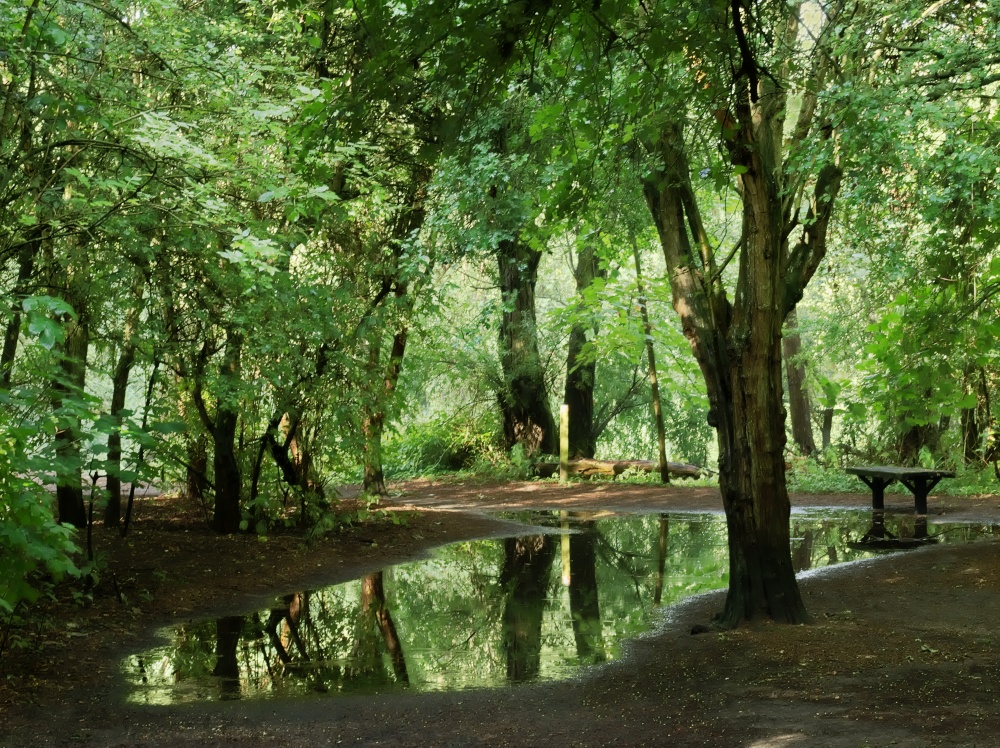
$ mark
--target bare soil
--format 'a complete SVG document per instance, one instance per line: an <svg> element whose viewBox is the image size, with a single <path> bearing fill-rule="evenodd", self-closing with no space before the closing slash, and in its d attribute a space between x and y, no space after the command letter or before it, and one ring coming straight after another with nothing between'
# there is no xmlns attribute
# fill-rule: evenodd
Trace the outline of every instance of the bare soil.
<svg viewBox="0 0 1000 748"><path fill-rule="evenodd" d="M149 642L156 627L197 617L245 610L285 592L348 580L455 540L511 534L511 525L488 517L485 512L526 508L601 509L640 512L720 509L717 489L623 485L607 482L562 486L551 483L471 484L410 483L382 506L406 524L368 523L310 544L294 533L258 538L214 536L195 507L172 497L142 497L135 526L126 541L98 527L94 534L105 571L91 601L75 602L70 587L38 606L32 624L10 632L21 647L0 654L0 746L292 746L305 745L472 746L662 745L681 746L1000 746L1000 631L1000 543L993 541L964 546L942 544L807 575L800 583L814 622L804 627L757 623L730 632L690 635L691 626L706 623L722 604L722 594L702 595L674 608L664 628L631 644L625 657L566 682L489 691L377 697L347 697L300 701L234 702L182 707L143 707L124 704L119 659ZM931 496L930 511L952 521L1000 521L1000 497L959 498ZM793 506L868 506L869 497L862 494L792 496ZM902 495L886 497L889 511L912 512L912 500Z"/></svg>

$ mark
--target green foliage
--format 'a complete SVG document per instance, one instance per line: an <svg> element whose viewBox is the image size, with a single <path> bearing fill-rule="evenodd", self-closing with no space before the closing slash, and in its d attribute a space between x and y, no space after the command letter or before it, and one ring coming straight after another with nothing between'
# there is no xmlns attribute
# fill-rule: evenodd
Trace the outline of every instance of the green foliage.
<svg viewBox="0 0 1000 748"><path fill-rule="evenodd" d="M0 417L0 611L11 613L20 601L32 602L53 583L67 577L80 576L80 571L71 558L76 551L73 528L56 524L51 511L53 497L45 488L27 477L31 460L28 449L27 430L5 415ZM8 398L3 404L5 414L10 403Z"/></svg>
<svg viewBox="0 0 1000 748"><path fill-rule="evenodd" d="M786 478L789 491L799 493L862 493L868 490L855 476L847 474L842 466L808 458L794 458L792 462L791 470L786 473Z"/></svg>
<svg viewBox="0 0 1000 748"><path fill-rule="evenodd" d="M495 465L506 461L498 442L496 424L485 420L465 421L453 416L442 415L428 422L409 424L404 432L392 434L386 441L384 458L390 477L397 478L415 477L471 469L478 471L485 465Z"/></svg>

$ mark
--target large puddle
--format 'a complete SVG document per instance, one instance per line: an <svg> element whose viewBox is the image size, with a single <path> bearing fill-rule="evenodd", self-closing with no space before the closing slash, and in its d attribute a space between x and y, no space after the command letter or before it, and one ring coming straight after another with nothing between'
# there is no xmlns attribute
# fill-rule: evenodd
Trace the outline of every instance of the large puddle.
<svg viewBox="0 0 1000 748"><path fill-rule="evenodd" d="M271 607L245 614L188 623L161 631L168 644L126 658L123 665L131 703L162 704L225 699L491 688L524 682L568 678L584 666L617 659L625 642L654 627L659 608L691 595L725 586L728 576L725 520L721 515L689 514L615 516L578 512L516 514L517 519L547 528L546 532L505 539L459 543L439 549L430 560L390 567L355 581L278 598ZM800 512L792 515L793 557L797 572L869 556L880 550L918 545L925 534L935 542L968 542L1000 534L998 526L919 523L912 517L887 517L883 526L868 511Z"/></svg>

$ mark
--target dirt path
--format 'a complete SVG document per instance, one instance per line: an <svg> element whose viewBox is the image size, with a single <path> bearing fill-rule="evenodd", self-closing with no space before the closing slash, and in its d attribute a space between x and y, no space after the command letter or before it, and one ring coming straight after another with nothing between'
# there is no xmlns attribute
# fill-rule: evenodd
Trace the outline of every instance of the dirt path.
<svg viewBox="0 0 1000 748"><path fill-rule="evenodd" d="M0 660L0 746L191 746L380 745L401 746L675 745L680 746L990 746L1000 744L1000 659L995 622L1000 619L1000 544L989 542L968 546L942 545L808 575L800 582L815 624L797 627L761 625L720 634L689 635L692 624L705 622L722 605L720 594L702 596L675 608L665 629L631 644L623 660L590 670L574 681L502 690L385 697L344 697L295 702L231 702L195 707L136 707L123 705L116 668L120 656L146 642L155 625L253 605L277 592L345 580L454 539L504 534L510 529L479 513L503 508L599 508L647 512L718 509L719 499L714 489L602 484L423 485L413 484L390 504L409 513L409 524L364 527L308 547L291 534L267 539L213 537L186 508L166 499L145 499L131 544L101 536L109 575L113 572L125 602L120 604L110 585L101 585L93 603L81 608L64 601L50 609L51 625L34 632L36 649L5 653ZM931 510L952 521L1000 521L1000 499L931 498ZM793 496L794 506L866 506L863 495ZM904 496L892 496L888 508L912 509Z"/></svg>

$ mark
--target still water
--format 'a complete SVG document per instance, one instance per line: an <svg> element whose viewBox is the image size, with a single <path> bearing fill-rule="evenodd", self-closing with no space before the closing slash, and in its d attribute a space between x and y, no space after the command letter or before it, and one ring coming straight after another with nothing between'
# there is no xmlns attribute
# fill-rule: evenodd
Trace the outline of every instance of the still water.
<svg viewBox="0 0 1000 748"><path fill-rule="evenodd" d="M390 567L355 581L277 598L271 607L246 614L186 623L160 632L167 644L129 657L122 663L131 703L163 704L230 699L485 688L571 677L582 667L619 658L623 643L654 627L660 609L687 596L726 586L728 579L725 519L720 515L688 513L620 516L581 512L538 512L506 516L538 526L540 532L511 538L458 543L440 549L428 560ZM859 541L874 530L893 548L915 543L908 538L929 536L932 542L969 542L1000 533L996 526L944 524L915 525L913 517L887 517L882 528L868 511L794 513L791 524L793 561L798 572L870 556L877 551Z"/></svg>

